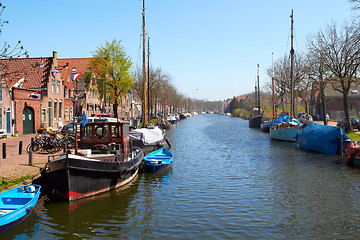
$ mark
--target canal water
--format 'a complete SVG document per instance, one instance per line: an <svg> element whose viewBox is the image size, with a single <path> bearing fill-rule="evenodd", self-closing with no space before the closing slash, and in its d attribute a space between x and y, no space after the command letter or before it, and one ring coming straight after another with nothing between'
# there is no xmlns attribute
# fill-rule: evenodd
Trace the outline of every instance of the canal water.
<svg viewBox="0 0 360 240"><path fill-rule="evenodd" d="M173 126L167 133L172 146L171 150L174 155L174 164L170 170L156 174L140 173L135 180L126 186L98 196L68 203L50 202L41 202L25 223L2 235L0 239L166 239L358 239L360 232L360 170L343 165L341 156L333 156L301 151L296 144L271 140L268 133L248 128L248 122L239 118L209 114L193 116Z"/></svg>

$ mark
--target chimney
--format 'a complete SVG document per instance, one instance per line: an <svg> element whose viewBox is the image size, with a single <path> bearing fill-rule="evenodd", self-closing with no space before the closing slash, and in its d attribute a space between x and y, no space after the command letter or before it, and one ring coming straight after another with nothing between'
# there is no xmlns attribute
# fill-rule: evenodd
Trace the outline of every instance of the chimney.
<svg viewBox="0 0 360 240"><path fill-rule="evenodd" d="M53 51L53 58L56 59L57 59L57 52L55 51Z"/></svg>

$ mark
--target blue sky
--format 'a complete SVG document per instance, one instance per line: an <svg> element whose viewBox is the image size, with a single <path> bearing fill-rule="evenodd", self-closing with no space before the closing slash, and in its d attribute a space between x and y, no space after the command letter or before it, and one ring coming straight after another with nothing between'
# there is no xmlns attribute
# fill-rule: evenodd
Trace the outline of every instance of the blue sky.
<svg viewBox="0 0 360 240"><path fill-rule="evenodd" d="M315 33L332 21L342 23L355 15L348 0L263 0L257 1L227 0L146 0L146 31L150 36L150 61L153 68L161 67L164 72L170 74L177 89L186 96L210 100L222 100L253 91L257 70L257 64L260 64L260 86L271 80L265 74L265 69L271 67L272 51L276 59L287 54L290 48L290 12L294 8L295 51L306 51L306 37L310 34ZM2 19L10 21L3 28L1 39L14 46L19 39L32 57L44 57L52 55L52 51L58 51L58 58L73 58L90 57L97 47L115 38L121 41L126 51L131 57L135 67L141 65L142 0L64 0L60 1L38 0L9 0L1 2L6 6Z"/></svg>

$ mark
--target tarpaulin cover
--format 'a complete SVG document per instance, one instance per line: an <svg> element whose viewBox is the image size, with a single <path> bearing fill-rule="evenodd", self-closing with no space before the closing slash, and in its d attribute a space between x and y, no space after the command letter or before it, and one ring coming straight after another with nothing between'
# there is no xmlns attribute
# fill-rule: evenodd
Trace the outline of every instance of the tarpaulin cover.
<svg viewBox="0 0 360 240"><path fill-rule="evenodd" d="M155 143L164 139L164 134L162 130L158 127L155 127L150 129L148 128L143 128L137 129L130 131L130 138L136 140L141 140L145 143L143 144L148 144Z"/></svg>
<svg viewBox="0 0 360 240"><path fill-rule="evenodd" d="M352 141L345 133L342 128L337 127L311 123L298 132L296 136L296 140L300 148L305 150L309 150L327 154L336 154L340 143L341 137L343 138L343 141Z"/></svg>
<svg viewBox="0 0 360 240"><path fill-rule="evenodd" d="M271 122L270 121L269 127L270 127L274 124L279 124L283 122L290 122L291 118L290 116L285 116L281 117ZM292 122L299 123L299 121L297 119L293 118L292 117Z"/></svg>

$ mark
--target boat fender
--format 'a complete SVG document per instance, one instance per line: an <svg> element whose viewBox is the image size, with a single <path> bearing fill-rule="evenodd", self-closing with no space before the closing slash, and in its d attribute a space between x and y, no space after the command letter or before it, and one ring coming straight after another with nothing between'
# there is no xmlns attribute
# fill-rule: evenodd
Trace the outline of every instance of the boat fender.
<svg viewBox="0 0 360 240"><path fill-rule="evenodd" d="M34 193L35 191L35 187L33 186L27 186L26 188L26 192L29 193Z"/></svg>

